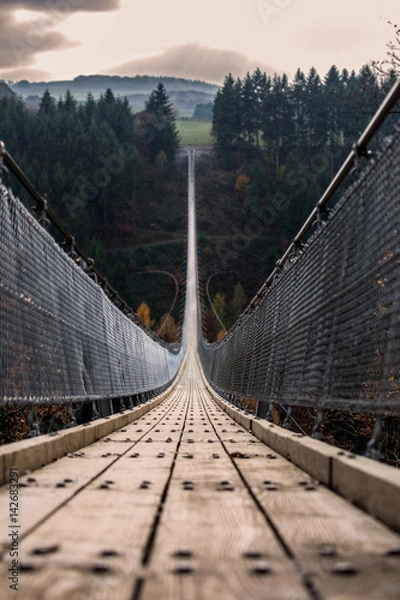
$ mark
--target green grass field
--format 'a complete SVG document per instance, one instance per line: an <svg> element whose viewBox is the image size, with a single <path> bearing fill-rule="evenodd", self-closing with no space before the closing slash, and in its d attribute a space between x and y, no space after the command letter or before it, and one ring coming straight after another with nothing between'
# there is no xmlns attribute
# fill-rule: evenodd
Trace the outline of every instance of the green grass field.
<svg viewBox="0 0 400 600"><path fill-rule="evenodd" d="M190 119L192 116L194 111L192 110L194 109L180 109L177 112L177 114L176 118L179 119Z"/></svg>
<svg viewBox="0 0 400 600"><path fill-rule="evenodd" d="M181 145L194 145L192 146L201 145L212 145L213 141L211 137L211 122L196 121L180 120L176 121L177 128L181 138Z"/></svg>

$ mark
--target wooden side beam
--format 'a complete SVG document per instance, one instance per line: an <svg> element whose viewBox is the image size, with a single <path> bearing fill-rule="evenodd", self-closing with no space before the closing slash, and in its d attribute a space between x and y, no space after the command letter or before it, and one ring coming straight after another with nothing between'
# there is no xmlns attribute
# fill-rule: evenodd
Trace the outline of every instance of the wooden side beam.
<svg viewBox="0 0 400 600"><path fill-rule="evenodd" d="M358 506L396 531L400 531L400 470L385 464L360 456L345 452L339 448L318 440L294 433L256 417L245 413L232 406L215 392L204 378L205 384L209 393L217 404L230 416L267 445L280 454L307 472L313 477L340 495Z"/></svg>
<svg viewBox="0 0 400 600"><path fill-rule="evenodd" d="M136 420L160 404L174 389L179 379L179 374L170 387L157 397L122 414L117 414L55 433L43 435L37 437L16 442L0 447L0 486L8 482L10 468L18 468L22 472L35 470L64 456L91 444Z"/></svg>

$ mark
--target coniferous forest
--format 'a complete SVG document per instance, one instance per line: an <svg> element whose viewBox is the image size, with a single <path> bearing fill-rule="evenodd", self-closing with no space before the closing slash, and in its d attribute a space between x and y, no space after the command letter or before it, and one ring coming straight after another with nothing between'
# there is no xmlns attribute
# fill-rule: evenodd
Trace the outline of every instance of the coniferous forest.
<svg viewBox="0 0 400 600"><path fill-rule="evenodd" d="M236 81L229 73L216 95L213 110L213 131L218 161L199 162L197 174L198 220L204 282L210 281L204 294L216 299L219 314L225 328L230 328L238 314L228 308L234 297L234 287L239 279L245 291L245 297L249 301L249 289L254 294L259 288L304 222L393 84L395 79L394 72L379 76L371 66L364 66L358 74L332 67L322 79L313 67L307 75L298 69L291 83L286 75L269 76L259 70ZM223 327L205 302L206 335L214 341ZM396 116L392 115L373 143L377 145L390 133Z"/></svg>
<svg viewBox="0 0 400 600"><path fill-rule="evenodd" d="M345 70L341 72L333 65L322 80L313 67L306 76L299 68L291 82L285 74L271 77L257 69L253 74L247 73L246 77L236 80L229 74L215 98L213 116L213 124L217 147L225 154L234 148L240 151L251 145L263 150L275 161L276 170L287 161L288 155L294 148L307 151L328 146L332 149L348 146L355 142L363 129L395 81L394 71L380 79L369 65L362 68L358 74Z"/></svg>
<svg viewBox="0 0 400 600"><path fill-rule="evenodd" d="M231 326L245 305L256 292L319 198L392 84L395 75L380 76L368 65L357 74L333 66L323 78L312 68L307 75L299 69L291 82L286 75L269 76L259 70L236 80L229 74L215 96L213 108L213 134L216 147L198 157L197 185L200 262L204 284L206 336L213 341L222 330ZM149 95L143 111L134 114L128 101L108 89L96 100L90 92L84 102L78 102L69 91L57 100L47 91L43 94L37 111L30 110L19 96L4 95L0 100L0 138L67 229L120 293L136 311L144 300L152 311L149 320L157 331L176 291L172 279L150 274L164 270L173 273L182 289L184 274L184 244L186 209L186 167L183 155L177 159L179 142L175 121L176 114L163 83ZM173 315L177 321L181 305L178 301ZM390 133L390 121L380 137ZM215 306L211 310L207 295Z"/></svg>
<svg viewBox="0 0 400 600"><path fill-rule="evenodd" d="M142 112L134 114L126 98L116 97L110 88L96 101L90 92L85 102L79 104L69 91L57 100L47 91L43 94L38 111L29 110L19 96L0 97L0 137L11 154L40 193L47 198L48 205L86 254L93 258L97 267L135 310L143 299L148 301L147 294L154 294L159 319L169 309L172 286L167 280L168 293L165 298L157 296L156 288L161 282L143 277L150 284L145 297L135 296L136 282L131 276L133 271L142 271L150 267L168 269L176 272L183 268L182 263L185 223L186 182L174 166L175 154L180 144L175 126L175 114L163 84L159 85L150 95ZM117 250L126 246L139 248L136 257L120 256ZM169 256L163 257L157 244L166 241L170 244ZM32 201L24 196L22 190L12 181L13 188L30 207ZM140 249L148 244L156 246L152 252ZM158 217L162 204L165 218ZM172 206L166 209L170 198Z"/></svg>

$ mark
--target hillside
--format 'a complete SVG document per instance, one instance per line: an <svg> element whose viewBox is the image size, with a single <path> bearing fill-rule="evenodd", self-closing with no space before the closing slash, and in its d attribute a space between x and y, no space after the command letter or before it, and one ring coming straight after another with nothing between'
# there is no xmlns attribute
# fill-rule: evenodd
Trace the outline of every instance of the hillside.
<svg viewBox="0 0 400 600"><path fill-rule="evenodd" d="M146 99L159 82L163 83L168 92L171 101L178 110L195 110L197 104L212 102L219 87L206 82L172 77L162 77L144 76L126 77L102 75L94 75L86 76L80 75L72 80L32 82L23 80L10 85L13 91L18 94L26 101L34 105L36 98L37 103L47 89L57 99L69 90L78 101L84 101L90 91L95 99L99 98L110 87L115 95L126 96L135 112L143 109Z"/></svg>
<svg viewBox="0 0 400 600"><path fill-rule="evenodd" d="M286 76L269 78L258 70L237 82L229 75L215 96L212 138L210 122L185 120L173 125L181 134L181 145L200 145L196 174L201 278L227 327L233 323L244 298L248 300L255 294L320 197L361 132L390 81L379 82L367 66L358 75L332 67L323 81L313 69L307 76L299 70L292 83ZM150 307L152 318L159 322L171 303L171 289L164 298L165 286L149 274L158 271L170 271L181 281L185 270L184 257L186 218L187 171L184 148L175 158L164 144L171 129L144 115L135 115L125 98L134 81L137 94L150 95L149 88L160 80L150 77L125 77L93 76L77 78L71 82L51 82L50 90L42 97L40 110L35 114L18 97L13 101L2 100L0 127L2 139L40 191L47 194L50 206L123 298L136 309L144 299ZM214 87L202 82L163 77L164 84L176 89L170 95L192 94L197 103L199 94L207 94ZM208 313L206 332L211 341L219 334L218 323ZM14 88L19 92L38 93L42 84L18 83ZM105 86L113 86L97 100L87 96L88 89L99 95ZM71 91L59 100L56 95L63 87L78 91L75 98ZM175 113L167 101L167 112ZM391 132L385 127L382 136Z"/></svg>

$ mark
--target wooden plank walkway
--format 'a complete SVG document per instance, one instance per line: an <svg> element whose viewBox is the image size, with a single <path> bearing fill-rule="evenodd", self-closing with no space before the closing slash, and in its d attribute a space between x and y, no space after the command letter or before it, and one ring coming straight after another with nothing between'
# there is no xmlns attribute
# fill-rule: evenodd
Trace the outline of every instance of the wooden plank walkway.
<svg viewBox="0 0 400 600"><path fill-rule="evenodd" d="M400 596L400 536L312 479L303 471L278 455L238 424L214 402L199 375L195 355L191 354L181 377L170 396L156 408L124 428L97 442L20 478L20 502L19 583L17 592L9 587L9 488L4 485L0 490L1 543L0 590L2 600L21 597L25 600L180 600L243 599L304 600L330 599L397 600Z"/></svg>

